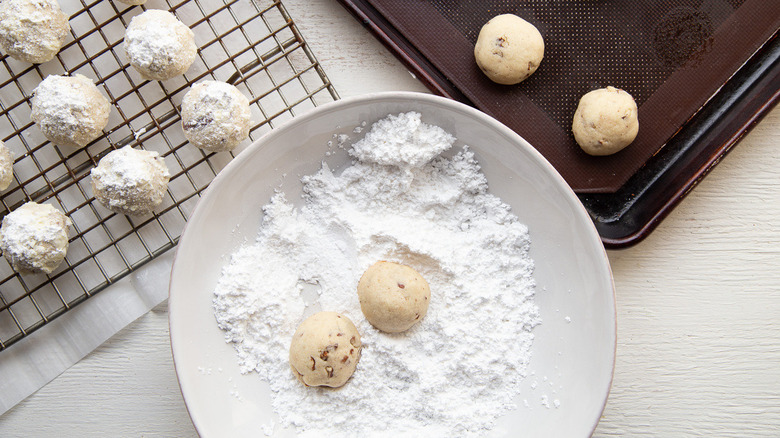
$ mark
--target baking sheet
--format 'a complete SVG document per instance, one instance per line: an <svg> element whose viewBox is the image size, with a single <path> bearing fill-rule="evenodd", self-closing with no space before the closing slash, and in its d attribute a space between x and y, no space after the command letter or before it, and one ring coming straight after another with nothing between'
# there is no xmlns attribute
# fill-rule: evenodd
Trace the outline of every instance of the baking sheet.
<svg viewBox="0 0 780 438"><path fill-rule="evenodd" d="M434 92L468 103L494 116L525 137L551 161L583 199L607 247L621 247L636 243L649 233L655 225L777 100L778 50L775 43L780 17L774 2L708 0L640 2L523 1L453 2L434 0L409 3L380 0L341 0L342 4L360 20ZM495 14L513 12L536 24L545 37L546 55L539 70L528 80L516 86L499 86L486 79L473 62L473 43L482 24ZM640 134L633 145L612 157L590 157L579 150L570 133L570 120L580 96L589 89L613 84L631 92L640 104ZM710 141L705 146L694 141Z"/></svg>

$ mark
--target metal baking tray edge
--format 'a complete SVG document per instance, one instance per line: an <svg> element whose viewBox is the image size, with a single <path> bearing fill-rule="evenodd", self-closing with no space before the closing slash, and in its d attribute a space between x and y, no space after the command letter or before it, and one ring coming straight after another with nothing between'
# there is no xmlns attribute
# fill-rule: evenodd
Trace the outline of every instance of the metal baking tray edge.
<svg viewBox="0 0 780 438"><path fill-rule="evenodd" d="M614 194L577 194L592 218L606 248L611 249L626 248L637 244L651 233L656 227L757 122L772 109L780 97L780 40L778 31L758 49L742 67L710 98L650 160ZM393 26L365 0L338 0L342 5L410 70L431 92L474 106L466 97Z"/></svg>

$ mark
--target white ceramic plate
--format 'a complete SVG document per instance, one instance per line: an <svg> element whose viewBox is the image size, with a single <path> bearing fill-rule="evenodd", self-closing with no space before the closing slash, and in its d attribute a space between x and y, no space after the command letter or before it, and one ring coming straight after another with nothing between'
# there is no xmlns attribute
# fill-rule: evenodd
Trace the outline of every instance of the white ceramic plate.
<svg viewBox="0 0 780 438"><path fill-rule="evenodd" d="M281 187L292 201L301 193L300 177L318 171L327 151L339 151L326 159L335 168L348 162L344 152L327 144L337 132L353 135L352 130L363 122L370 124L391 113L418 111L426 123L436 124L457 137L456 146L466 144L472 148L487 177L491 192L513 207L513 212L529 227L542 324L536 328L529 373L516 409L503 417L493 436L566 437L589 436L596 426L608 396L614 364L616 335L614 287L606 254L594 226L573 192L550 164L522 138L492 118L472 108L447 99L419 93L383 93L347 99L321 106L277 128L242 152L212 182L189 221L179 243L170 284L170 334L175 365L183 396L195 427L203 437L264 436L259 426L275 416L270 406L269 386L256 374L240 375L234 346L225 343L222 331L217 327L212 306L212 294L223 266L241 244L255 240L260 222L262 205L267 203L274 189ZM291 431L283 431L275 436L295 436Z"/></svg>

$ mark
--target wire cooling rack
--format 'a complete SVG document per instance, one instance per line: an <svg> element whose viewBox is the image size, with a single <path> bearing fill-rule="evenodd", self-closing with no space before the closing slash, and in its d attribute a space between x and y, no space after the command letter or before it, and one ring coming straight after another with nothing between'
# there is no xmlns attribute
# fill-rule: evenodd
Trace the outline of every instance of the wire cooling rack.
<svg viewBox="0 0 780 438"><path fill-rule="evenodd" d="M70 16L71 37L53 61L34 66L5 56L0 57L0 137L15 156L13 184L0 195L0 217L29 201L51 204L66 213L73 221L66 261L51 275L15 273L5 259L0 260L0 352L176 245L185 224L203 190L241 147L232 153L207 154L186 142L180 125L179 104L191 84L207 78L231 82L250 98L254 123L249 137L254 140L280 123L319 104L338 99L338 95L280 0L194 0L188 1L152 0L140 7L129 7L114 0L59 0L64 12ZM48 142L30 120L30 93L47 74L82 74L93 79L114 106L103 136L81 149L61 148ZM132 218L107 210L93 198L88 175L103 155L128 144L161 153L172 175L164 202L152 215ZM122 47L124 31L131 18L146 9L168 9L193 30L200 55L185 75L162 82L144 80L126 61Z"/></svg>

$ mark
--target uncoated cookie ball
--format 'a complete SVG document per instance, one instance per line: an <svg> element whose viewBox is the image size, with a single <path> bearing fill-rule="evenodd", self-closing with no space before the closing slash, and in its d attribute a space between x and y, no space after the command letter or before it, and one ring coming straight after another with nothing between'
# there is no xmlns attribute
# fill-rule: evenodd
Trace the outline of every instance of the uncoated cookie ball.
<svg viewBox="0 0 780 438"><path fill-rule="evenodd" d="M94 196L102 205L111 210L126 215L141 215L151 213L162 201L166 192L170 176L168 169L162 157L157 152L135 149L128 146L112 151L100 160L97 167L93 168L91 172L91 183Z"/></svg>
<svg viewBox="0 0 780 438"><path fill-rule="evenodd" d="M220 81L204 81L192 86L183 99L181 110L182 114L182 126L186 137L190 143L202 149L212 152L220 152L233 150L237 145L249 136L251 113L248 99L234 86Z"/></svg>
<svg viewBox="0 0 780 438"><path fill-rule="evenodd" d="M124 40L124 49L129 62L145 79L154 80L165 80L183 74L195 60L197 50L193 32L170 12L162 10L148 10L132 19L126 30Z"/></svg>
<svg viewBox="0 0 780 438"><path fill-rule="evenodd" d="M359 281L357 290L362 312L368 321L379 330L392 333L402 332L409 329L426 315L430 299L430 288L425 279L411 267L393 262L380 261L368 268Z"/></svg>
<svg viewBox="0 0 780 438"><path fill-rule="evenodd" d="M591 91L581 98L573 119L572 130L576 141L585 152L591 155L600 156L613 154L623 149L631 143L637 135L639 128L637 106L631 95L623 90L610 86L605 88Z"/></svg>
<svg viewBox="0 0 780 438"><path fill-rule="evenodd" d="M70 31L68 16L64 14L56 0L3 0L0 4L0 45L5 53L14 58L23 61L37 64L49 61L60 51Z"/></svg>
<svg viewBox="0 0 780 438"><path fill-rule="evenodd" d="M484 74L493 81L500 84L509 85L516 84L526 79L537 70L544 56L544 41L541 34L535 26L514 14L505 14L494 17L483 26L479 34L474 50L475 61Z"/></svg>
<svg viewBox="0 0 780 438"><path fill-rule="evenodd" d="M346 316L333 312L318 312L305 320L300 324L293 336L290 347L289 358L291 367L296 377L307 386L316 386L339 387L344 385L353 374L360 358L362 345L360 335L354 324Z"/></svg>
<svg viewBox="0 0 780 438"><path fill-rule="evenodd" d="M100 136L103 128L107 125L111 106L107 98L102 95L91 79L79 74L72 76L62 76L50 75L33 90L31 119L37 125L48 140L59 146L82 147Z"/></svg>
<svg viewBox="0 0 780 438"><path fill-rule="evenodd" d="M48 204L40 204L33 202L28 202L4 216L0 230L0 247L4 255L15 271L22 273L43 273L50 274L59 266L66 256L68 247L68 226L72 223L62 212Z"/></svg>

